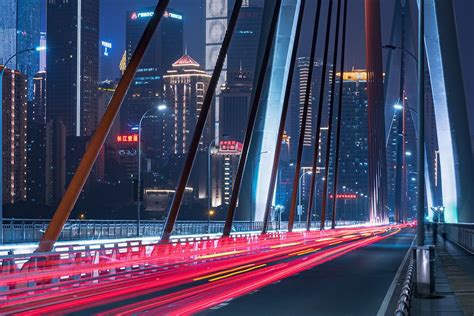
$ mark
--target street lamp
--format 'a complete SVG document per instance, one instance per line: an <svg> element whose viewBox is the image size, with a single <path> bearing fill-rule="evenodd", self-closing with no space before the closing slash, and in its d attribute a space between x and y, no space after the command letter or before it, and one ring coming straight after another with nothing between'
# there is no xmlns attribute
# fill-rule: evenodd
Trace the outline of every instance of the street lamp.
<svg viewBox="0 0 474 316"><path fill-rule="evenodd" d="M300 175L298 185L298 203L297 210L299 225L301 225L301 216L303 212L303 207L301 203L301 192L302 178L306 175L311 175L312 173L312 171L305 171Z"/></svg>
<svg viewBox="0 0 474 316"><path fill-rule="evenodd" d="M406 53L413 58L416 63L418 60L416 56L410 51L405 48L400 47L398 46L387 44L388 45L383 45L382 48L387 49L393 50L397 50L397 49L402 51Z"/></svg>
<svg viewBox="0 0 474 316"><path fill-rule="evenodd" d="M2 116L3 108L3 76L9 62L18 55L25 53L37 51L43 51L47 48L43 46L36 47L27 49L17 52L8 58L4 64L2 69L0 71L0 139L4 138L3 137L2 132L3 128L2 124L3 120ZM0 194L0 244L3 244L3 199ZM3 192L3 181L0 176L0 192ZM3 155L0 155L0 169L3 165ZM3 153L3 147L2 150Z"/></svg>
<svg viewBox="0 0 474 316"><path fill-rule="evenodd" d="M142 128L142 123L147 114L153 111L158 111L162 112L168 109L165 103L151 108L146 111L142 116L139 122L138 129L138 161L137 184L137 236L140 236L140 224L141 198L140 200L141 195L141 191L143 190L141 182L141 148L142 138L141 134Z"/></svg>
<svg viewBox="0 0 474 316"><path fill-rule="evenodd" d="M208 212L208 226L207 231L209 235L210 232L210 222L211 218L215 213L215 211L211 209L209 209Z"/></svg>

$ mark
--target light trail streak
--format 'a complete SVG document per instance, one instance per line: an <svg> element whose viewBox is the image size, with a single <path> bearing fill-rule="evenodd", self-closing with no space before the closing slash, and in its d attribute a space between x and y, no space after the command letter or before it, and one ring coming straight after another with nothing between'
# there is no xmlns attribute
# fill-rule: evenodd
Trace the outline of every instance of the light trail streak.
<svg viewBox="0 0 474 316"><path fill-rule="evenodd" d="M35 287L14 289L5 294L6 300L0 302L0 314L14 313L19 314L60 314L96 308L103 308L103 315L143 313L188 315L219 304L231 298L237 297L333 259L353 250L392 236L402 229L398 226L383 227L377 226L320 232L279 234L245 237L237 237L153 246L153 250L146 252L142 248L134 246L136 255L131 257L131 251L101 254L107 261L96 263L88 257L76 258L62 266L57 262L48 263L52 268L0 276L0 284L25 284L34 280L39 284ZM53 277L71 275L70 280L54 284L48 284ZM126 271L123 266L137 266L138 268ZM120 303L128 300L138 302L129 304ZM61 269L55 268L57 263ZM94 274L100 275L93 279Z"/></svg>

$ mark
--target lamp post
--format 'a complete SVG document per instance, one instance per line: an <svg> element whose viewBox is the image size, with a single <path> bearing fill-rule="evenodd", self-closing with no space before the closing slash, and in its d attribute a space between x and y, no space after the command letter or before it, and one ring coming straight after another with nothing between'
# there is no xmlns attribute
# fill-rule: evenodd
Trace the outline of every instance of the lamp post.
<svg viewBox="0 0 474 316"><path fill-rule="evenodd" d="M167 107L164 103L149 109L144 113L140 119L138 127L138 161L137 184L137 236L140 237L140 223L141 215L140 217L141 205L141 193L143 189L141 182L141 154L142 148L141 150L142 136L141 134L142 130L142 123L144 119L150 112L155 111L161 111L159 112L166 111Z"/></svg>
<svg viewBox="0 0 474 316"><path fill-rule="evenodd" d="M208 225L207 232L208 234L212 231L210 229L210 225L211 215L212 217L215 213L215 211L211 209L209 209L208 212Z"/></svg>
<svg viewBox="0 0 474 316"><path fill-rule="evenodd" d="M47 48L43 46L38 46L38 47L26 49L21 51L17 52L8 58L4 64L2 69L0 71L0 140L3 139L2 131L3 129L3 119L2 115L3 111L3 76L9 62L14 58L19 55L25 53L37 51L43 51ZM0 244L3 244L3 194L0 194ZM0 193L4 192L3 191L3 180L0 176ZM3 155L0 155L0 169L3 165ZM4 145L2 143L0 146ZM3 153L3 146L2 151Z"/></svg>
<svg viewBox="0 0 474 316"><path fill-rule="evenodd" d="M303 207L301 203L301 194L302 178L306 175L311 175L312 173L312 171L305 171L300 175L298 183L298 203L297 210L299 225L300 227L301 221L301 216L303 211Z"/></svg>

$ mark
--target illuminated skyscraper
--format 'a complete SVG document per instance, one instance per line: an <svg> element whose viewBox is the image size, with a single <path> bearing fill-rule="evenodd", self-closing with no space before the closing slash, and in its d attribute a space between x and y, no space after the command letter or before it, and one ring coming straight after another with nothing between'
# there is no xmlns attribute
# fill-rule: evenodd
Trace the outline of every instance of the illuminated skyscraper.
<svg viewBox="0 0 474 316"><path fill-rule="evenodd" d="M229 204L232 191L233 182L237 169L242 149L242 143L237 141L223 140L214 149L212 153L211 186L212 201L210 206L217 207Z"/></svg>
<svg viewBox="0 0 474 316"><path fill-rule="evenodd" d="M339 163L339 178L337 192L338 195L343 194L338 200L337 209L338 218L345 219L353 218L359 220L369 220L368 199L368 130L368 110L367 87L367 75L366 70L360 70L356 69L349 72L345 72L344 77L341 126ZM357 214L352 213L356 210Z"/></svg>
<svg viewBox="0 0 474 316"><path fill-rule="evenodd" d="M97 126L97 89L99 66L99 1L93 0L50 0L47 4L47 46L51 48L47 52L47 64L48 78L47 83L48 103L47 120L61 120L66 128L67 135L82 136L90 136Z"/></svg>
<svg viewBox="0 0 474 316"><path fill-rule="evenodd" d="M183 53L183 18L182 14L172 9L168 9L165 13L144 56L129 90L125 101L121 109L121 129L123 134L129 133L138 126L139 121L143 114L150 108L159 104L163 99L163 76L171 66ZM127 12L126 19L126 49L127 63L129 62L146 26L153 14L153 8L142 8Z"/></svg>
<svg viewBox="0 0 474 316"><path fill-rule="evenodd" d="M172 70L168 70L166 75L164 76L165 84L164 88L165 102L172 112L174 121L172 145L174 154L180 155L187 152L204 99L205 94L209 85L210 77L205 71L201 69L200 65L188 55L184 55L172 64ZM202 142L206 144L210 141L210 130L209 123L202 138Z"/></svg>
<svg viewBox="0 0 474 316"><path fill-rule="evenodd" d="M3 126L2 151L3 159L2 174L3 190L2 194L4 203L14 203L17 201L23 201L27 199L27 125L28 121L27 114L27 76L18 71L7 68L4 73L3 81L2 128ZM0 71L4 68L0 65Z"/></svg>
<svg viewBox="0 0 474 316"><path fill-rule="evenodd" d="M40 70L33 79L33 101L29 102L28 117L28 142L27 147L28 169L28 200L35 203L45 204L46 195L46 178L45 174L46 162L46 72Z"/></svg>
<svg viewBox="0 0 474 316"><path fill-rule="evenodd" d="M18 52L40 46L40 21L41 17L40 10L40 0L1 0L0 7L2 11L2 17L0 20L0 65L4 64L8 58ZM29 99L32 99L33 84L32 79L39 70L39 54L35 52L18 54L8 65L9 68L18 70L22 73L27 75L28 79L29 95Z"/></svg>

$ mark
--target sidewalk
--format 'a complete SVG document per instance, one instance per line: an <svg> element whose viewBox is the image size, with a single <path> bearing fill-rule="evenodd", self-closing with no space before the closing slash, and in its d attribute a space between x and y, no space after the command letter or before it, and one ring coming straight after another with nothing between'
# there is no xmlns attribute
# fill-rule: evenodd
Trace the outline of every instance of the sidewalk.
<svg viewBox="0 0 474 316"><path fill-rule="evenodd" d="M422 299L413 297L412 301L411 312L412 315L474 315L474 255L466 251L450 241L445 241L439 236L437 241L435 253L436 258L435 265L436 286L435 291L435 297L430 299ZM431 235L427 235L427 240L432 241Z"/></svg>

